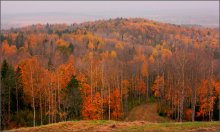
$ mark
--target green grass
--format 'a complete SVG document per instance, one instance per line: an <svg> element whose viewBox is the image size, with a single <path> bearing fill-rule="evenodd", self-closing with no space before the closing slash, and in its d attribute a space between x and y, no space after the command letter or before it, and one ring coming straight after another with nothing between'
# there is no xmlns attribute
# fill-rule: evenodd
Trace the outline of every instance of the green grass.
<svg viewBox="0 0 220 132"><path fill-rule="evenodd" d="M80 121L73 121L63 122L47 125L35 127L31 127L15 129L9 131L16 132L30 132L28 131L35 132L48 132L67 131L88 132L94 131L109 132L113 131L114 132L166 132L173 132L192 131L201 131L214 132L218 132L219 130L220 125L219 124L220 122L214 121L216 122L187 122L179 123L175 122L163 123L151 123L143 121L136 121L130 122L106 120L93 120L87 121L84 120Z"/></svg>
<svg viewBox="0 0 220 132"><path fill-rule="evenodd" d="M160 131L167 132L174 132L191 131L204 131L215 132L219 132L220 130L220 122L216 122L218 121L214 122L192 122L174 123L175 122L169 123L152 123L139 126L132 126L125 128L119 129L121 130L115 130L118 132L162 132Z"/></svg>
<svg viewBox="0 0 220 132"><path fill-rule="evenodd" d="M106 124L115 122L117 121L113 121L103 120L91 120L89 121L91 125L98 125L99 126L106 125Z"/></svg>

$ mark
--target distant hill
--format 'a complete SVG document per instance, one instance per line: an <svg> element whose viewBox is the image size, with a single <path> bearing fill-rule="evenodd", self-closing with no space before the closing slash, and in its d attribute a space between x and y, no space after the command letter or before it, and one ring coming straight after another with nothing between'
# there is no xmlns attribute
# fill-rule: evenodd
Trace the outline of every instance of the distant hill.
<svg viewBox="0 0 220 132"><path fill-rule="evenodd" d="M0 60L2 72L2 106L4 109L2 116L3 129L7 129L55 123L64 121L81 120L135 120L140 119L152 122L166 122L170 119L181 122L186 121L204 121L219 120L219 114L218 99L220 92L219 72L220 60L219 29L203 27L192 25L181 25L159 22L142 18L117 18L113 19L105 19L80 23L64 24L35 24L19 28L14 28L7 30L2 30L0 35L1 39L0 52ZM157 104L146 104L147 100L155 100ZM17 95L22 95L19 99ZM199 124L195 124L197 128Z"/></svg>

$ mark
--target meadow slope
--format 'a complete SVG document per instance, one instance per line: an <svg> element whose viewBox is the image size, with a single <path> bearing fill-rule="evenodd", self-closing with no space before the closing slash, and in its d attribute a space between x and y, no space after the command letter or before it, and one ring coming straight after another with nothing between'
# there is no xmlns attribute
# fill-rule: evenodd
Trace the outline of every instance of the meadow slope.
<svg viewBox="0 0 220 132"><path fill-rule="evenodd" d="M118 121L96 120L92 120L90 121L71 121L58 123L47 125L36 127L22 128L10 130L9 132L61 132L108 132L112 131L119 132L153 132L157 131L172 132L193 131L193 132L198 131L202 131L217 132L220 130L219 127L219 122L193 122L173 123L174 122L166 123L152 123L144 121L140 121L126 122Z"/></svg>

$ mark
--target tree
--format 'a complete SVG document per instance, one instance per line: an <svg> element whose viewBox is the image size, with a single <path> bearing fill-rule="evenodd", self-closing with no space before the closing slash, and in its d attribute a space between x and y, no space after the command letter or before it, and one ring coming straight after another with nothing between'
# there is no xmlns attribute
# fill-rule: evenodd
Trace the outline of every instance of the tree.
<svg viewBox="0 0 220 132"><path fill-rule="evenodd" d="M40 88L41 82L39 82L39 74L40 74L44 73L41 71L43 70L41 66L40 66L36 57L32 57L34 58L27 59L22 61L20 65L22 73L22 75L21 75L24 88L25 88L24 92L28 95L29 94L31 94L32 98L33 117L33 126L37 125L36 124L36 101L37 93L40 93L37 91L41 89Z"/></svg>
<svg viewBox="0 0 220 132"><path fill-rule="evenodd" d="M15 42L17 49L21 48L24 44L25 39L24 34L25 33L19 33L17 37L16 38Z"/></svg>
<svg viewBox="0 0 220 132"><path fill-rule="evenodd" d="M154 96L159 97L161 96L161 90L163 86L163 83L164 81L162 76L157 76L157 78L156 78L154 83L152 87L153 88L151 88L154 93Z"/></svg>
<svg viewBox="0 0 220 132"><path fill-rule="evenodd" d="M111 107L112 111L111 115L112 119L118 120L121 119L122 114L121 107L121 98L120 100L121 96L120 98L120 93L118 89L116 89L113 91L113 95L111 97Z"/></svg>
<svg viewBox="0 0 220 132"><path fill-rule="evenodd" d="M18 116L19 110L24 110L26 106L25 105L24 96L24 92L22 82L21 73L22 75L21 70L21 68L18 66L15 72L15 86L16 90L14 91L16 96L16 114L17 118L19 118Z"/></svg>
<svg viewBox="0 0 220 132"><path fill-rule="evenodd" d="M67 117L70 119L79 119L81 115L81 102L82 104L81 94L79 90L79 82L76 78L76 76L72 76L72 78L69 83L68 83L66 88L64 89L63 90L65 94L64 95L64 101L65 101L64 105L66 106L67 110Z"/></svg>
<svg viewBox="0 0 220 132"><path fill-rule="evenodd" d="M129 84L128 80L122 80L121 83L121 98L125 100L125 105L122 104L122 108L124 105L124 111L127 116L128 112L128 103L129 89ZM123 101L122 102L123 104Z"/></svg>
<svg viewBox="0 0 220 132"><path fill-rule="evenodd" d="M7 128L10 127L10 123L12 118L12 113L16 111L16 101L15 86L15 82L16 78L15 77L15 73L13 67L11 65L10 66L6 60L4 60L1 67L1 112L3 116L1 116L1 121L3 128Z"/></svg>
<svg viewBox="0 0 220 132"><path fill-rule="evenodd" d="M219 83L217 81L207 80L203 80L203 81L200 86L198 90L199 92L199 97L200 105L199 112L197 112L197 116L201 116L203 119L208 118L208 120L212 120L213 116L214 106L218 97L219 93ZM213 92L210 92L211 91ZM210 94L211 93L213 94Z"/></svg>
<svg viewBox="0 0 220 132"><path fill-rule="evenodd" d="M84 85L83 89L86 89L83 91L87 92L83 94L82 112L83 119L90 120L97 120L102 118L103 111L102 104L103 103L101 97L100 93L96 93L93 98L92 98L90 94L86 93L89 92L89 85Z"/></svg>

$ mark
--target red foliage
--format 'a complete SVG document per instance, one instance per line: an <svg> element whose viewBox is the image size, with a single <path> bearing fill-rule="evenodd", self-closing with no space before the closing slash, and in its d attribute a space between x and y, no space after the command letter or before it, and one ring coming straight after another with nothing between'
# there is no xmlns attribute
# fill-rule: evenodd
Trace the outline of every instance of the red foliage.
<svg viewBox="0 0 220 132"><path fill-rule="evenodd" d="M112 96L111 97L111 108L112 110L111 117L116 120L119 120L122 115L121 104L121 100L120 93L118 89L115 89Z"/></svg>

